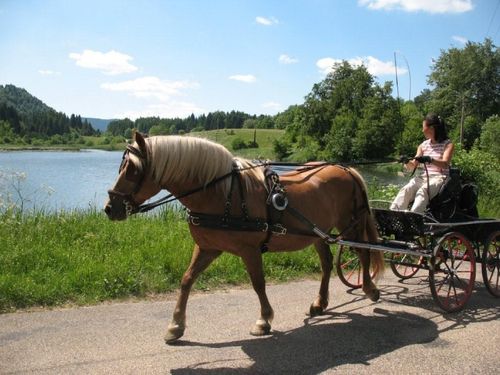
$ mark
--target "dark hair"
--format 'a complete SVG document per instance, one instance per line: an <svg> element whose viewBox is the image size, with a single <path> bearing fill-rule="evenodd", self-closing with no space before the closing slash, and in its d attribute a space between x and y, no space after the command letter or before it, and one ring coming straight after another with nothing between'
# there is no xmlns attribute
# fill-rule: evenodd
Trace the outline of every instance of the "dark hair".
<svg viewBox="0 0 500 375"><path fill-rule="evenodd" d="M440 143L448 139L448 137L446 129L446 125L443 119L439 116L433 113L430 113L426 115L425 119L424 119L427 125L428 126L433 127L435 130L435 136L434 134L435 140L439 143Z"/></svg>

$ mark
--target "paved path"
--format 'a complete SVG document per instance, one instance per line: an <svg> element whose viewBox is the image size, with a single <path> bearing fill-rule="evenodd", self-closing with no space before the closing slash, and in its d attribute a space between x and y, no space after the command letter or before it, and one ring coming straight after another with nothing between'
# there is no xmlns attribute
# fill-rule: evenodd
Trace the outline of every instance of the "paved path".
<svg viewBox="0 0 500 375"><path fill-rule="evenodd" d="M331 281L331 307L323 317L308 319L304 314L318 289L319 281L305 281L269 286L268 293L275 312L272 337L255 338L247 334L258 313L257 296L249 289L194 294L188 306L188 327L185 335L177 345L168 346L163 343L163 335L175 303L172 296L161 302L152 301L106 304L97 306L0 315L0 374L245 374L314 374L327 373L366 374L500 374L500 300L492 298L479 281L466 311L444 316L435 306L424 278L415 278L400 284L387 269L386 278L378 282L382 292L381 302L371 303L358 291L348 291L336 278Z"/></svg>

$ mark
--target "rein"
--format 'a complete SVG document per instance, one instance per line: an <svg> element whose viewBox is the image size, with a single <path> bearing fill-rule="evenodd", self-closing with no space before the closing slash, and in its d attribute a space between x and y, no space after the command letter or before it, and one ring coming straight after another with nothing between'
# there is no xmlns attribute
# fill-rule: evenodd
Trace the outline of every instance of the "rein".
<svg viewBox="0 0 500 375"><path fill-rule="evenodd" d="M358 219L353 217L349 226L341 233L334 237L323 231L298 211L289 205L285 190L279 180L278 174L270 169L270 167L301 167L296 169L297 173L333 165L346 169L350 166L399 162L399 160L392 160L361 161L349 163L343 163L325 162L310 164L283 162L256 161L254 165L242 168L235 162L231 171L221 176L215 178L206 184L176 196L171 193L153 202L137 205L134 201L133 195L141 189L147 164L147 158L141 150L128 144L123 156L119 172L121 172L128 160L128 153L135 155L144 163L142 167L142 176L134 176L133 180L138 179L136 188L130 193L124 193L114 190L107 191L111 198L118 197L123 200L128 215L147 212L155 208L191 195L213 186L227 178L232 177L231 188L226 203L224 216L210 215L198 213L189 213L188 220L192 225L221 229L268 232L267 238L261 245L262 252L267 251L267 245L272 235L296 234L301 235L316 235L329 244L336 243L344 234L357 224ZM268 210L268 220L249 218L244 199L240 172L261 167L266 167L266 180L270 180L269 193L266 203ZM231 197L234 180L237 180L240 192L244 217L234 217L229 214ZM288 210L291 215L307 226L310 232L300 231L290 231L281 224L281 216L284 210ZM272 215L273 207L279 215L278 220L273 220ZM370 209L364 206L360 209Z"/></svg>
<svg viewBox="0 0 500 375"><path fill-rule="evenodd" d="M346 163L322 162L317 164L309 165L303 163L283 162L273 162L257 160L257 163L252 166L244 168L237 168L238 172L249 170L261 167L273 166L278 167L301 167L296 171L301 172L318 168L330 165L353 166L360 165L366 165L399 162L397 159L384 159L386 160L365 161ZM134 208L130 212L131 214L144 213L149 211L157 207L180 199L196 193L214 185L236 173L234 167L233 170L221 176L214 179L207 184L176 196L169 194L153 202L144 204ZM126 149L142 159L143 157L141 152L129 144ZM125 196L125 194L118 193L117 195ZM112 192L115 194L119 192ZM132 194L128 194L130 197Z"/></svg>

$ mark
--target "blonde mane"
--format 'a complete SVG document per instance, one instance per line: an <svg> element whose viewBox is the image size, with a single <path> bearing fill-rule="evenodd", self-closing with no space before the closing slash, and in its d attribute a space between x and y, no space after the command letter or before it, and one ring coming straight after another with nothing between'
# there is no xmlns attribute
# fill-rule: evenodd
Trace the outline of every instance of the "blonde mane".
<svg viewBox="0 0 500 375"><path fill-rule="evenodd" d="M225 175L231 171L235 160L241 168L250 167L254 165L247 160L234 157L226 148L221 145L205 139L186 136L156 136L145 139L149 148L148 157L149 173L155 182L162 186L168 183L182 184L188 182L193 182L201 185L206 185L218 177ZM253 168L243 172L245 182L247 189L256 183L262 183L264 177L261 168ZM228 192L231 179L229 178L216 185L221 188L224 192Z"/></svg>

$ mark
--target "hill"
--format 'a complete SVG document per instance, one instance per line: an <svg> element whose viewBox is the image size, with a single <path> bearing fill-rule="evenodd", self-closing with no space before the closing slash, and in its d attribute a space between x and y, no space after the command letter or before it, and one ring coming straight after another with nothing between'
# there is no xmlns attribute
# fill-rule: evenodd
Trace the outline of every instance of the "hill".
<svg viewBox="0 0 500 375"><path fill-rule="evenodd" d="M4 86L0 85L0 103L6 104L8 106L13 108L22 116L31 116L45 112L56 112L55 110L47 105L24 89L16 87L16 86L8 84Z"/></svg>
<svg viewBox="0 0 500 375"><path fill-rule="evenodd" d="M82 120L81 116L73 114L69 117L65 114L50 107L24 89L8 84L4 86L0 84L0 121L3 124L1 128L2 132L0 136L15 137L23 137L28 140L32 138L43 138L58 135L94 135L96 132L92 126L88 121Z"/></svg>
<svg viewBox="0 0 500 375"><path fill-rule="evenodd" d="M81 119L87 121L91 124L93 128L102 132L106 132L109 123L115 120L113 119L107 119L91 118L86 117Z"/></svg>

